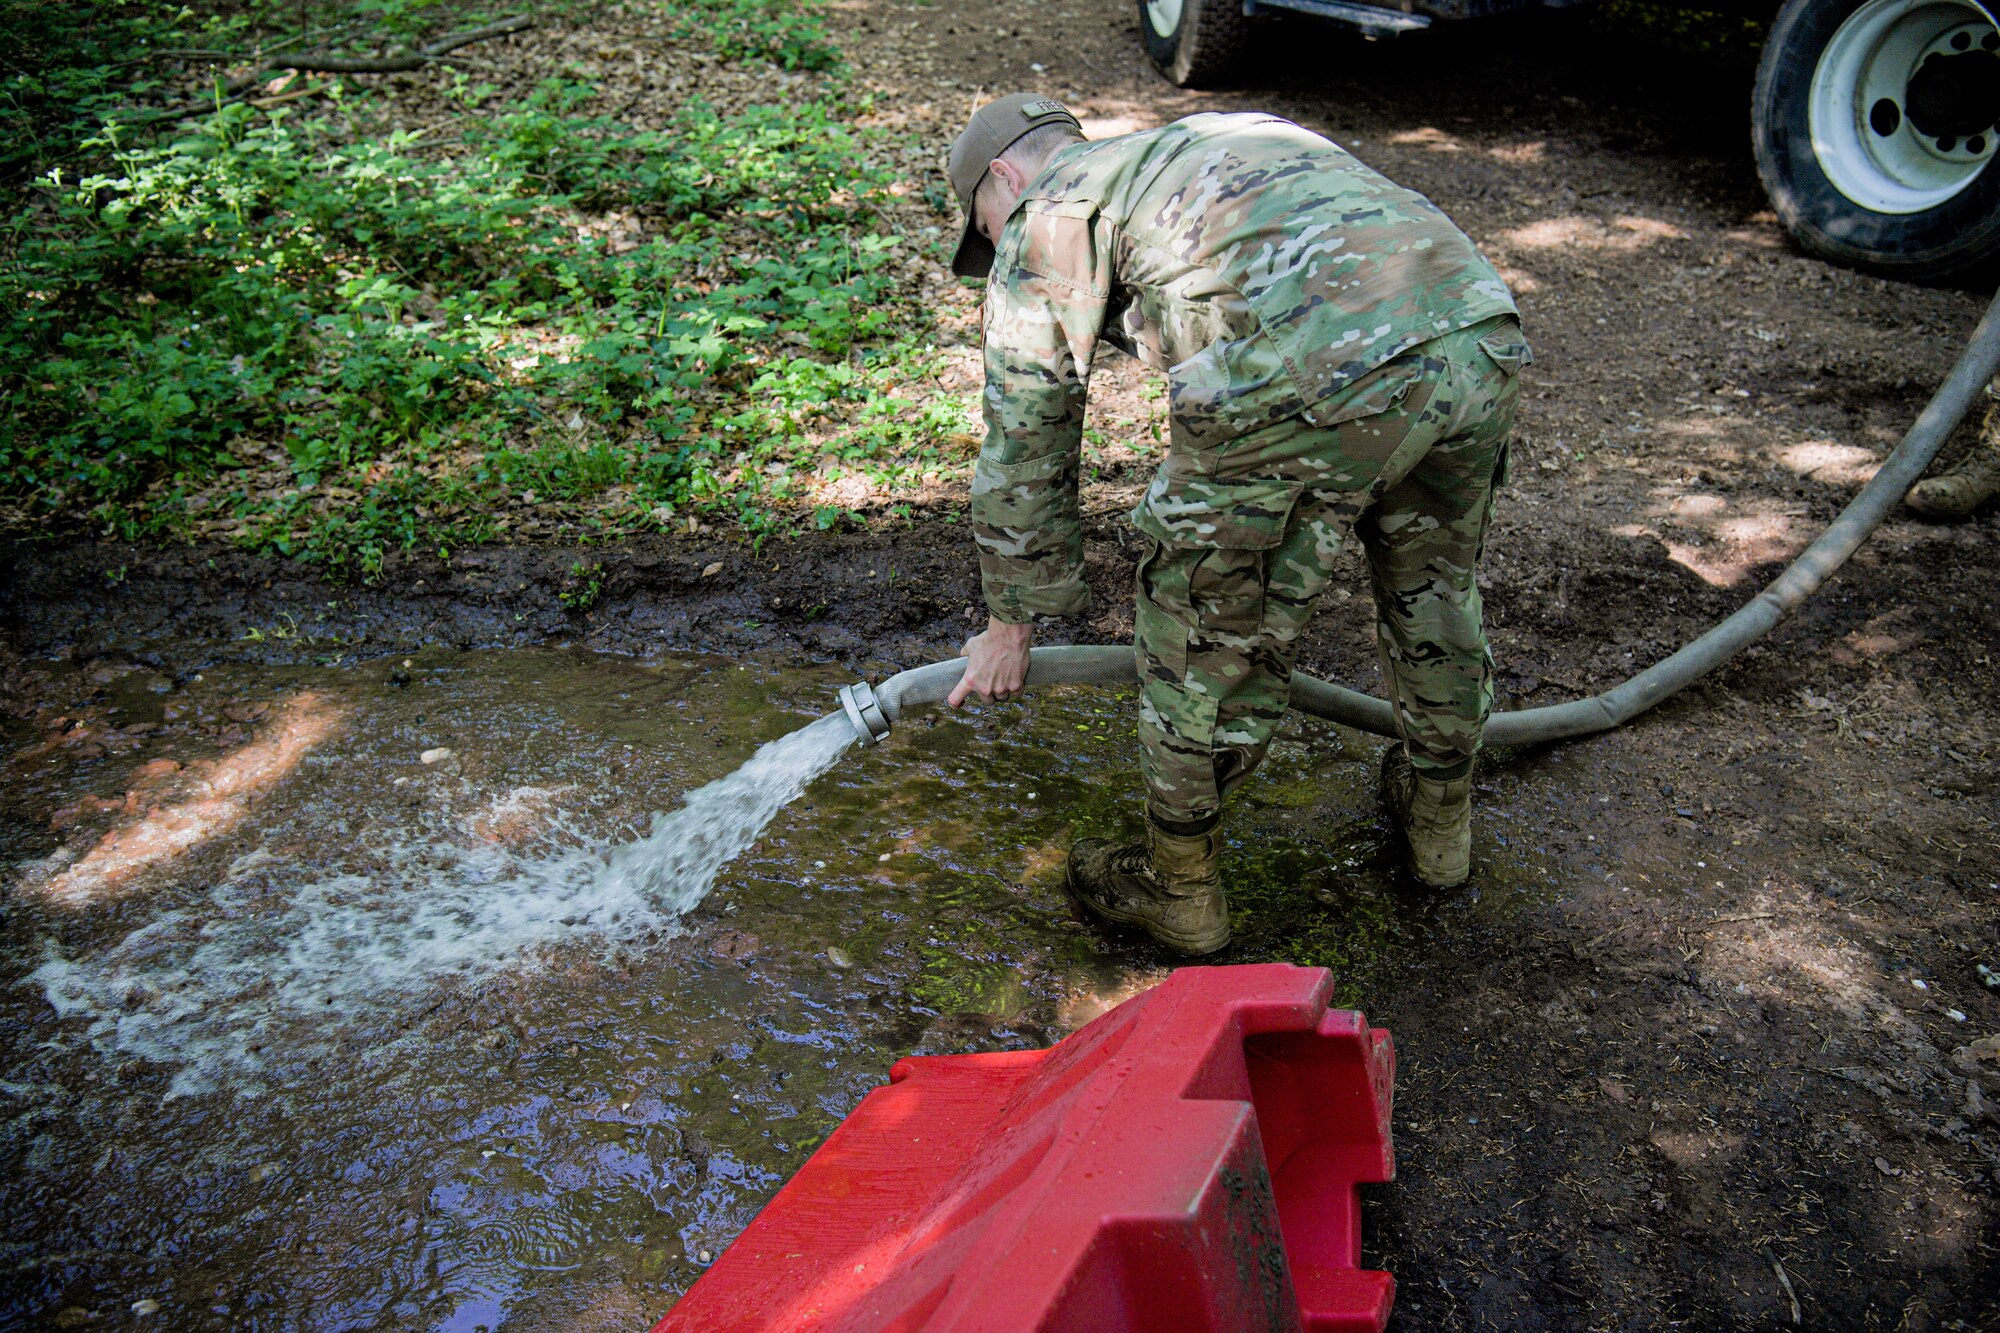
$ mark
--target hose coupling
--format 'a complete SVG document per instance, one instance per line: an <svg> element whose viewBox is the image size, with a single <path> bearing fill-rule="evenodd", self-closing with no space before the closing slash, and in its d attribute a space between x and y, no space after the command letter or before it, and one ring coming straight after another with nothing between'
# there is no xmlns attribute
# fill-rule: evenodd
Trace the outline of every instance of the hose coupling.
<svg viewBox="0 0 2000 1333"><path fill-rule="evenodd" d="M838 696L847 717L860 740L868 744L878 743L890 733L891 725L881 706L871 685L864 681L840 688Z"/></svg>

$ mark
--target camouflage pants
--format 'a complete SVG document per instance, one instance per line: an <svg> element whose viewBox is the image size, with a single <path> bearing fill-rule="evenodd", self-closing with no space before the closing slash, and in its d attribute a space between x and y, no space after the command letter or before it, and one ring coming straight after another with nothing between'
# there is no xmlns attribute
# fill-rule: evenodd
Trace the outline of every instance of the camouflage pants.
<svg viewBox="0 0 2000 1333"><path fill-rule="evenodd" d="M1170 821L1198 821L1218 811L1224 796L1255 769L1287 707L1296 646L1350 529L1359 533L1370 569L1381 657L1400 730L1415 766L1449 778L1469 769L1492 703L1492 671L1475 574L1504 467L1517 395L1516 374L1529 357L1516 320L1506 315L1415 347L1357 382L1340 410L1316 410L1321 426L1296 417L1228 442L1207 455L1172 456L1133 519L1152 540L1138 570L1136 646L1140 674L1142 765L1154 814Z"/></svg>

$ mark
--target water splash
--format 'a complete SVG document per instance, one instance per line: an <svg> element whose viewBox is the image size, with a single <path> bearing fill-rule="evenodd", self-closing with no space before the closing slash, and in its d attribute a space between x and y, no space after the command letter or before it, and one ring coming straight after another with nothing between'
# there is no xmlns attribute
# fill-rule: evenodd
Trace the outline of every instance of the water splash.
<svg viewBox="0 0 2000 1333"><path fill-rule="evenodd" d="M347 874L296 886L296 869L262 851L240 859L197 909L170 912L93 957L51 957L32 975L60 1016L89 1020L89 1038L102 1050L178 1066L170 1096L215 1090L260 1091L273 1050L290 1060L325 1053L339 1040L326 1020L405 1015L446 978L476 981L570 943L617 944L661 936L706 896L724 866L757 839L779 811L836 762L854 738L846 717L835 713L765 745L737 770L692 792L679 810L654 816L645 836L608 850L573 842L532 858L501 846L397 842L380 850L382 874Z"/></svg>

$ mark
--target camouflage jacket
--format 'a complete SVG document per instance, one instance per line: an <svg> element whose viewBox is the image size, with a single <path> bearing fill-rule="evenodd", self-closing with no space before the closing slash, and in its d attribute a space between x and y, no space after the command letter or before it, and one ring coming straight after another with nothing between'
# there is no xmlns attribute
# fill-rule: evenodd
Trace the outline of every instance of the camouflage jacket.
<svg viewBox="0 0 2000 1333"><path fill-rule="evenodd" d="M989 610L1004 622L1075 612L1086 604L1076 484L1088 375L1100 340L1167 374L1173 446L1166 473L1214 480L1242 474L1256 462L1231 455L1230 441L1292 415L1321 425L1341 414L1347 385L1413 345L1516 309L1503 282L1466 237L1428 200L1391 182L1324 138L1275 116L1201 113L1156 130L1075 145L1057 154L1029 187L1002 231L985 303L985 442L972 485L971 515ZM1186 509L1188 500L1157 484L1149 494ZM1134 519L1148 529L1146 504Z"/></svg>

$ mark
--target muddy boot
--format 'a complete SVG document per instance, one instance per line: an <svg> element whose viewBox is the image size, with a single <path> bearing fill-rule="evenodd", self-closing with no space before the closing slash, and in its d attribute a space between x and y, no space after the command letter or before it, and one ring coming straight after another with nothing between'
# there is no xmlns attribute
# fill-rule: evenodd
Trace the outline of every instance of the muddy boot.
<svg viewBox="0 0 2000 1333"><path fill-rule="evenodd" d="M1920 481L1910 489L1905 498L1906 506L1919 517L1939 521L1953 521L1966 519L1979 507L2000 493L2000 405L1989 405L1979 438L1965 458L1949 471Z"/></svg>
<svg viewBox="0 0 2000 1333"><path fill-rule="evenodd" d="M1417 879L1432 887L1447 888L1462 884L1469 876L1470 856L1471 775L1447 781L1421 776L1413 767L1402 744L1394 744L1385 753L1381 777L1381 797L1405 839L1408 865Z"/></svg>
<svg viewBox="0 0 2000 1333"><path fill-rule="evenodd" d="M1177 835L1158 828L1149 817L1147 841L1120 846L1101 839L1081 840L1071 849L1066 879L1070 893L1089 911L1103 920L1140 929L1162 944L1185 955L1204 955L1223 948L1229 941L1229 921L1219 875L1220 837L1217 827L1197 835Z"/></svg>

